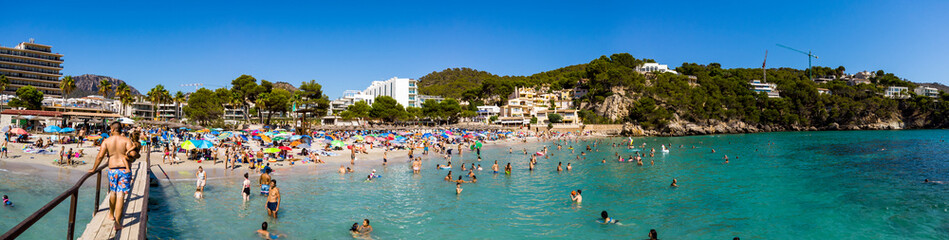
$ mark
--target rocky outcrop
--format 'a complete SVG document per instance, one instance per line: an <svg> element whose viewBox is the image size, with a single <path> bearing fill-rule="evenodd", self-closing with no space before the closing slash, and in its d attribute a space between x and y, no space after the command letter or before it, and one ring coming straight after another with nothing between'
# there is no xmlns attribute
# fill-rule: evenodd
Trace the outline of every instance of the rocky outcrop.
<svg viewBox="0 0 949 240"><path fill-rule="evenodd" d="M291 84L286 82L274 82L273 85L274 88L278 88L286 90L291 93L298 91L299 89L295 87Z"/></svg>
<svg viewBox="0 0 949 240"><path fill-rule="evenodd" d="M622 135L635 136L678 136L697 135L720 134L754 133L763 132L796 131L842 130L893 130L906 128L905 124L901 121L897 119L888 121L878 120L870 123L855 125L842 125L833 123L821 128L813 126L804 126L796 125L788 126L766 125L759 125L749 124L742 121L732 120L728 121L710 120L704 122L698 123L680 120L673 121L661 129L644 129L638 125L630 123L624 123L623 128Z"/></svg>
<svg viewBox="0 0 949 240"><path fill-rule="evenodd" d="M626 89L622 87L613 87L611 90L614 94L605 98L603 103L595 107L595 113L601 116L603 116L613 121L622 119L629 114L629 110L633 102L634 101L626 96ZM585 105L581 105L581 109L586 106Z"/></svg>
<svg viewBox="0 0 949 240"><path fill-rule="evenodd" d="M596 107L595 111L598 115L606 117L613 121L621 119L625 117L629 114L629 109L632 103L630 99L617 95L613 95L606 98L603 103Z"/></svg>
<svg viewBox="0 0 949 240"><path fill-rule="evenodd" d="M124 82L123 80L117 79L111 77L91 74L82 74L84 75L74 76L73 78L75 82L76 87L67 97L71 98L80 97L85 97L89 95L98 95L99 83L100 80L104 79L108 80L111 84L113 89L120 84ZM131 93L134 95L140 95L140 92L135 88L129 85ZM114 90L113 92L110 96L114 94Z"/></svg>

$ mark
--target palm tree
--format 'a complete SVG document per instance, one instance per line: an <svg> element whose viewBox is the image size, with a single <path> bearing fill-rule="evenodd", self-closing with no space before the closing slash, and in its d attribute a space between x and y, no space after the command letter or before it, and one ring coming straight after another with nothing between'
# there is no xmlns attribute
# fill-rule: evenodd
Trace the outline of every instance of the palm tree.
<svg viewBox="0 0 949 240"><path fill-rule="evenodd" d="M62 89L63 110L65 111L66 106L65 97L69 94L76 88L75 81L71 76L66 76L61 80L60 87L61 91Z"/></svg>
<svg viewBox="0 0 949 240"><path fill-rule="evenodd" d="M110 81L109 82L107 78L101 78L99 82L99 86L98 93L102 95L104 99L105 98L108 98L109 93L113 92L112 91L112 85Z"/></svg>
<svg viewBox="0 0 949 240"><path fill-rule="evenodd" d="M159 105L165 102L171 98L169 92L165 89L163 85L158 84L147 93L148 100L152 102L153 106L154 117L158 119L158 109Z"/></svg>
<svg viewBox="0 0 949 240"><path fill-rule="evenodd" d="M6 87L8 86L10 82L5 75L0 75L0 92L5 91L6 91ZM0 111L2 111L2 105L0 105Z"/></svg>
<svg viewBox="0 0 949 240"><path fill-rule="evenodd" d="M127 111L127 107L131 105L134 101L134 97L130 94L126 96L119 99L122 106L123 111ZM127 115L127 112L126 113Z"/></svg>
<svg viewBox="0 0 949 240"><path fill-rule="evenodd" d="M131 93L131 89L125 82L121 82L116 88L115 93L117 99L121 102L122 102L123 110L125 105L125 101L122 101L130 97Z"/></svg>
<svg viewBox="0 0 949 240"><path fill-rule="evenodd" d="M175 114L179 121L182 118L181 115L180 111L179 111L181 103L185 103L186 99L185 95L180 91L177 91L173 97L172 99L175 103L176 105L175 110L176 114Z"/></svg>

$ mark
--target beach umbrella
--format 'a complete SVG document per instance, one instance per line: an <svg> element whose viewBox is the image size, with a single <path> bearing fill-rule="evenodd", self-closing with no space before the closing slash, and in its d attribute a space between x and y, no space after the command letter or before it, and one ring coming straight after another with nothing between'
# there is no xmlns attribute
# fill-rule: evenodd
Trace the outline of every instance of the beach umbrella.
<svg viewBox="0 0 949 240"><path fill-rule="evenodd" d="M182 143L181 148L188 150L195 149L208 149L213 147L213 143L209 141L203 140L189 140Z"/></svg>
<svg viewBox="0 0 949 240"><path fill-rule="evenodd" d="M280 152L280 149L276 148L266 148L268 149L264 149L264 153L275 153Z"/></svg>
<svg viewBox="0 0 949 240"><path fill-rule="evenodd" d="M24 129L20 128L14 128L10 130L11 133L18 134L18 135L27 134L27 133Z"/></svg>
<svg viewBox="0 0 949 240"><path fill-rule="evenodd" d="M308 135L300 135L302 139L303 138L308 138L312 139L312 137Z"/></svg>
<svg viewBox="0 0 949 240"><path fill-rule="evenodd" d="M427 138L433 136L431 133L426 133L422 135L423 138Z"/></svg>
<svg viewBox="0 0 949 240"><path fill-rule="evenodd" d="M289 140L298 140L302 138L302 135L293 135L295 136L290 136Z"/></svg>
<svg viewBox="0 0 949 240"><path fill-rule="evenodd" d="M470 149L472 150L481 148L482 146L482 142L479 141L475 143L476 144L471 145Z"/></svg>
<svg viewBox="0 0 949 240"><path fill-rule="evenodd" d="M66 127L68 128L63 128L58 132L63 133L67 133L74 132L75 130L74 128Z"/></svg>
<svg viewBox="0 0 949 240"><path fill-rule="evenodd" d="M263 140L265 142L272 142L271 138L268 136L264 135L260 135L261 140Z"/></svg>
<svg viewBox="0 0 949 240"><path fill-rule="evenodd" d="M360 135L357 135L353 137L353 139L361 141L364 140L364 137Z"/></svg>
<svg viewBox="0 0 949 240"><path fill-rule="evenodd" d="M57 133L62 129L57 126L52 126L52 125L44 128L44 132L51 133Z"/></svg>
<svg viewBox="0 0 949 240"><path fill-rule="evenodd" d="M376 138L372 136L368 136L364 138L365 141L370 142L375 141L376 139Z"/></svg>
<svg viewBox="0 0 949 240"><path fill-rule="evenodd" d="M233 133L229 132L225 132L220 134L216 137L219 139L225 139L229 138L233 136Z"/></svg>
<svg viewBox="0 0 949 240"><path fill-rule="evenodd" d="M225 129L219 128L214 128L211 130L218 131L222 131Z"/></svg>
<svg viewBox="0 0 949 240"><path fill-rule="evenodd" d="M216 131L211 131L210 134L217 135L221 134L219 133L221 132L214 130Z"/></svg>
<svg viewBox="0 0 949 240"><path fill-rule="evenodd" d="M467 134L462 137L464 138L474 138L474 136L470 134Z"/></svg>
<svg viewBox="0 0 949 240"><path fill-rule="evenodd" d="M281 146L277 148L281 150L286 150L288 151L293 150L289 147L285 146Z"/></svg>
<svg viewBox="0 0 949 240"><path fill-rule="evenodd" d="M341 147L345 146L345 143L339 140L335 140L331 142L330 145L336 147Z"/></svg>
<svg viewBox="0 0 949 240"><path fill-rule="evenodd" d="M187 141L183 142L180 147L183 149L188 150L194 149L197 148L191 140Z"/></svg>
<svg viewBox="0 0 949 240"><path fill-rule="evenodd" d="M286 139L287 138L280 136L279 136L272 138L274 142L275 141L281 141Z"/></svg>
<svg viewBox="0 0 949 240"><path fill-rule="evenodd" d="M297 145L297 147L302 149L305 148L309 148L311 147L310 144L302 143L304 144Z"/></svg>
<svg viewBox="0 0 949 240"><path fill-rule="evenodd" d="M298 145L302 144L302 142L298 141L294 141L290 143L291 148L292 147L296 147Z"/></svg>

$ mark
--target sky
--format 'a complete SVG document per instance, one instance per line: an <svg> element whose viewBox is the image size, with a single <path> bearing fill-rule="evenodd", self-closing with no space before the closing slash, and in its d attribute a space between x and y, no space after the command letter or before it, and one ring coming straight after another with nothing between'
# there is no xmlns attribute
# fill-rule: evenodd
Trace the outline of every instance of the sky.
<svg viewBox="0 0 949 240"><path fill-rule="evenodd" d="M638 58L650 58L673 67L689 62L704 64L716 62L727 68L760 68L767 49L769 67L807 68L807 56L775 45L782 44L819 55L813 65L847 68L847 72L883 70L915 82L938 82L949 85L949 77L943 72L949 64L949 13L949 1L867 1L402 1L95 1L44 1L40 5L26 0L2 3L5 9L24 9L0 12L0 45L9 47L33 38L38 43L53 46L53 51L64 55L63 75L99 74L124 80L144 93L159 83L172 91L195 91L181 84L202 83L209 88L226 87L242 73L273 82L282 81L298 86L302 81L316 80L331 98L339 97L345 89L363 90L373 81L395 77L416 78L448 68L467 67L502 75L528 75L570 65L586 63L602 55L627 52Z"/></svg>

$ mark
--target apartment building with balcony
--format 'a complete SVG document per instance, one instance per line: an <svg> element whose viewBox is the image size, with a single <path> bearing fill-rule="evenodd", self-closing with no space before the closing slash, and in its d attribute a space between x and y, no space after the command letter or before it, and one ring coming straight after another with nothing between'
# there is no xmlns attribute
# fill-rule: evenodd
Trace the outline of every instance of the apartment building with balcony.
<svg viewBox="0 0 949 240"><path fill-rule="evenodd" d="M0 46L0 75L6 76L10 83L0 94L15 94L16 90L25 86L33 86L48 96L59 97L63 93L59 87L63 60L62 59L63 55L51 52L51 46L34 43L33 38L28 42L23 42L14 47Z"/></svg>
<svg viewBox="0 0 949 240"><path fill-rule="evenodd" d="M510 95L505 105L500 107L499 116L497 123L504 124L512 124L516 125L529 124L532 118L537 117L538 123L542 123L541 117L546 121L547 113L570 113L572 117L569 122L565 120L564 123L579 124L580 122L576 115L576 111L572 109L573 105L572 97L574 93L570 90L551 91L545 87L541 87L538 91L546 93L539 93L533 88L515 88L514 92Z"/></svg>
<svg viewBox="0 0 949 240"><path fill-rule="evenodd" d="M393 98L404 107L421 107L422 102L418 97L419 94L417 85L418 81L414 79L394 77L384 81L373 81L369 87L365 89L362 93L369 96L370 98L368 102L371 105L375 98L379 96L388 96Z"/></svg>

